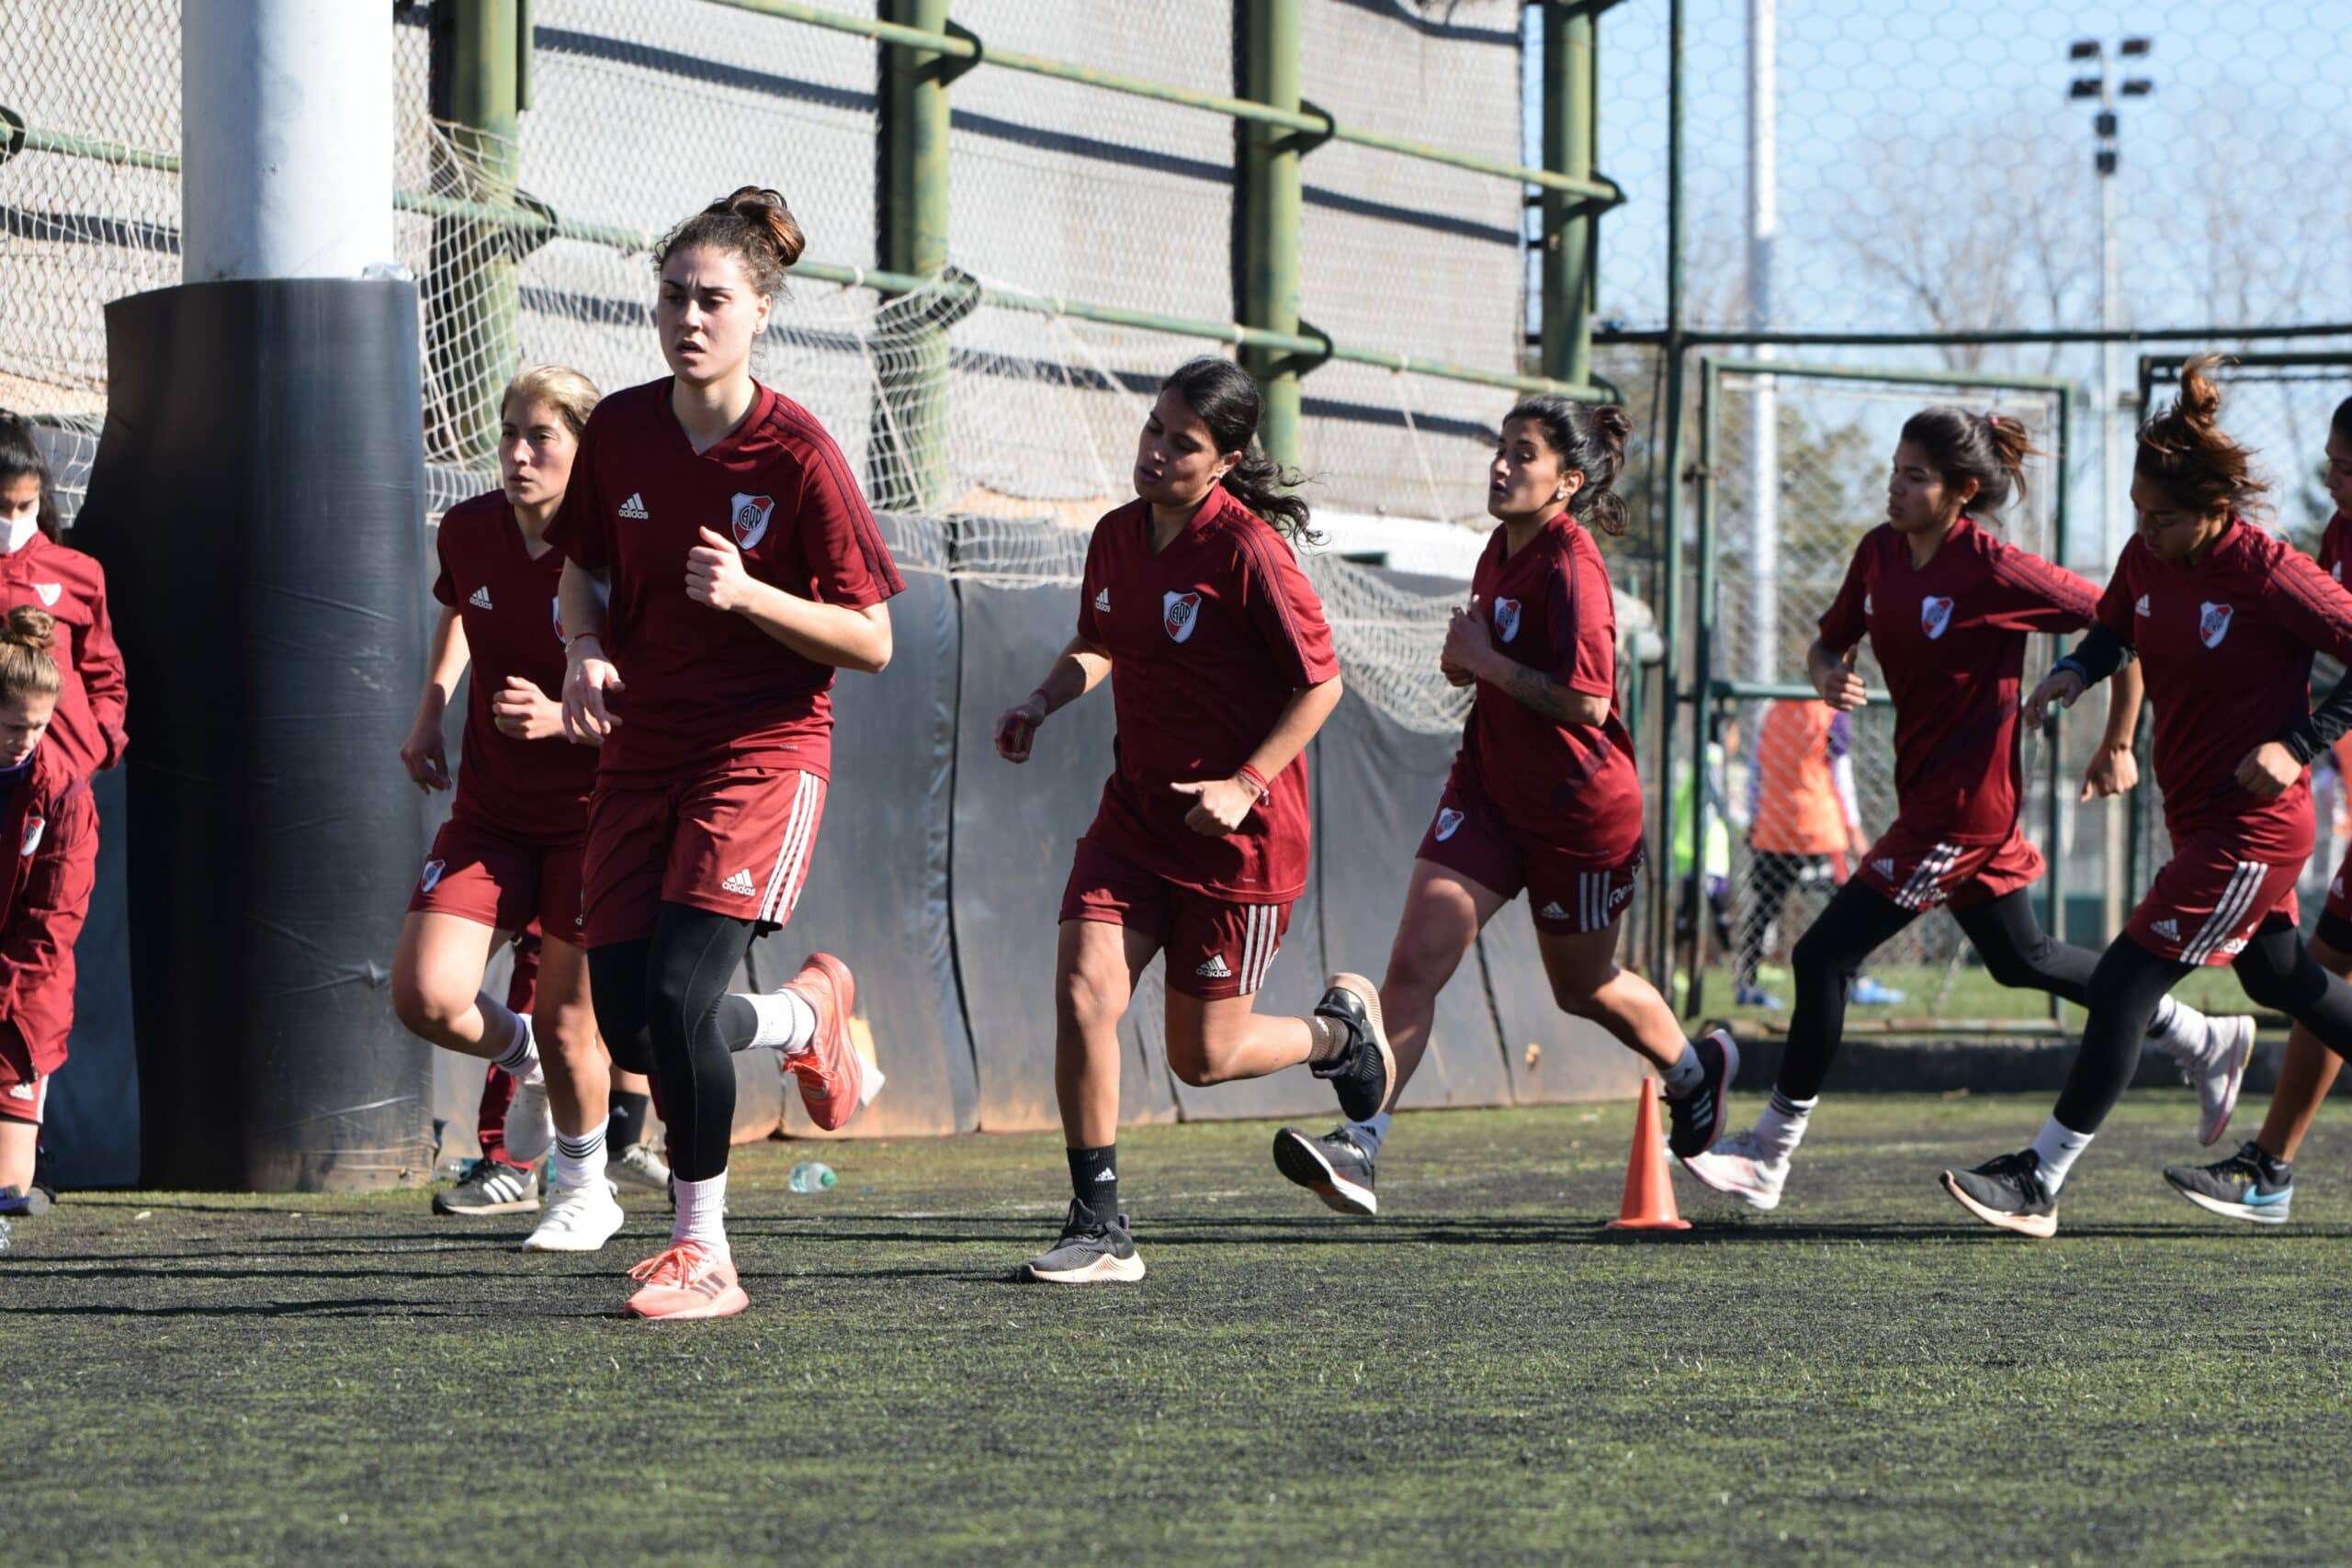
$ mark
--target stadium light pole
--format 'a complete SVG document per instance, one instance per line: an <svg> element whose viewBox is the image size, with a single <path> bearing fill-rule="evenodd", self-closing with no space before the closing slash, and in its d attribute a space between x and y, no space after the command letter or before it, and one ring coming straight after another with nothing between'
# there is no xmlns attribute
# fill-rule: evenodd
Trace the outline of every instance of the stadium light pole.
<svg viewBox="0 0 2352 1568"><path fill-rule="evenodd" d="M1769 332L1772 314L1773 254L1777 234L1777 0L1748 0L1747 34L1747 315L1750 331ZM1754 381L1748 446L1749 555L1747 568L1750 588L1748 678L1763 682L1782 676L1779 643L1779 581L1777 389L1769 375ZM1771 344L1752 344L1757 358L1773 357Z"/></svg>

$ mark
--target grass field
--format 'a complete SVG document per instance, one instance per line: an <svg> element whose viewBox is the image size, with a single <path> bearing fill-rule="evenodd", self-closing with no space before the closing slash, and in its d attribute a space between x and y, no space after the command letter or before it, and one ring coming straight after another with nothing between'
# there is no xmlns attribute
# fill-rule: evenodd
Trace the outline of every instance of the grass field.
<svg viewBox="0 0 2352 1568"><path fill-rule="evenodd" d="M1973 962L1956 965L1868 964L1864 972L1882 984L1905 993L1904 1003L1874 1006L1849 1005L1848 1017L1858 1032L1883 1020L2043 1020L2049 1016L2049 998L2044 993L2004 987ZM1682 1008L1689 1017L1787 1024L1793 998L1789 972L1784 964L1765 965L1759 972L1762 988L1784 1005L1776 1010L1734 1004L1734 979L1729 966L1711 966L1702 976L1702 1007L1695 1011ZM2253 1011L2233 972L2218 965L2188 976L2173 994L2211 1014ZM2071 1005L2064 1010L2071 1028L2079 1030L2085 1014Z"/></svg>
<svg viewBox="0 0 2352 1568"><path fill-rule="evenodd" d="M1977 1227L1934 1186L1937 1169L2018 1145L2047 1111L2041 1100L1850 1097L1827 1103L1781 1213L1751 1217L1676 1179L1693 1233L1655 1240L1610 1234L1632 1115L1626 1105L1405 1117L1390 1138L1379 1222L1342 1222L1272 1175L1264 1123L1149 1129L1128 1135L1123 1165L1150 1276L1141 1286L1062 1290L1010 1283L1009 1267L1051 1239L1066 1188L1057 1138L1037 1135L835 1147L841 1188L804 1198L783 1185L795 1149L766 1145L738 1159L733 1233L753 1308L723 1324L650 1326L619 1319L620 1273L663 1233L654 1199L604 1258L524 1258L508 1250L526 1224L432 1218L420 1193L299 1201L153 1193L84 1197L18 1230L0 1269L7 1475L0 1503L6 1561L450 1562L775 1559L896 1563L978 1557L1415 1562L1441 1560L2329 1561L2352 1539L2341 1461L2352 1433L2345 1325L2352 1321L2352 1135L2324 1125L2306 1151L2294 1224L2263 1231L2210 1219L2169 1194L2154 1168L2191 1154L2186 1096L2143 1092L2127 1103L2070 1184L2056 1241L2031 1244Z"/></svg>

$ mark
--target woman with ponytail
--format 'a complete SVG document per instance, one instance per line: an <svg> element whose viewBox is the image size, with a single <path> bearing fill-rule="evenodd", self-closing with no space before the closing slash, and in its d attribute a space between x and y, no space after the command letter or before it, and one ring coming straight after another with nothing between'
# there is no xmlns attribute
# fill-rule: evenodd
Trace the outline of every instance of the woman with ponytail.
<svg viewBox="0 0 2352 1568"><path fill-rule="evenodd" d="M33 1174L49 1078L65 1060L73 1014L75 974L74 952L95 881L97 824L85 775L69 760L53 727L65 681L51 655L60 623L40 607L20 606L7 611L0 633L0 837L9 848L8 871L0 876L0 1215L42 1213L49 1196L34 1185Z"/></svg>
<svg viewBox="0 0 2352 1568"><path fill-rule="evenodd" d="M1057 1087L1074 1196L1058 1242L1023 1268L1026 1278L1062 1284L1139 1280L1146 1270L1120 1207L1115 1152L1121 1047L1117 1029L1137 979L1156 953L1166 953L1166 1049L1171 1070L1193 1086L1258 1077L1301 1064L1336 1081L1344 1102L1374 1115L1391 1100L1389 1057L1377 1021L1259 1016L1252 1000L1278 951L1307 873L1311 831L1305 748L1340 700L1341 681L1319 600L1295 559L1291 542L1307 537L1307 507L1255 443L1262 397L1252 379L1232 361L1203 356L1166 378L1140 434L1133 478L1138 497L1096 524L1080 591L1076 633L1029 697L1000 716L994 740L1002 758L1024 763L1040 724L1109 677L1118 731L1114 765L1094 821L1078 842L1061 908L1057 965Z"/></svg>
<svg viewBox="0 0 2352 1568"><path fill-rule="evenodd" d="M1376 994L1342 976L1318 1003L1317 1014L1351 1027L1385 1021L1400 1089L1425 1052L1438 997L1488 921L1525 888L1544 968L1559 1007L1600 1024L1662 1075L1677 1154L1696 1155L1717 1138L1737 1051L1725 1032L1688 1040L1666 1001L1645 979L1615 964L1619 923L1643 862L1642 795L1631 739L1618 713L1612 589L1592 532L1623 534L1626 505L1614 489L1631 425L1625 412L1546 393L1523 399L1507 416L1488 473L1488 513L1498 521L1474 575L1469 604L1453 615L1440 662L1451 682L1477 688L1453 772L1418 852L1385 976ZM1376 1213L1374 1164L1389 1122L1385 1111L1368 1117L1341 1101L1350 1123L1317 1140L1287 1127L1274 1140L1277 1168L1342 1213Z"/></svg>
<svg viewBox="0 0 2352 1568"><path fill-rule="evenodd" d="M103 570L93 558L57 542L58 516L51 473L28 422L14 413L0 412L0 611L27 604L47 611L58 624L57 662L62 683L51 741L71 765L85 776L120 762L127 743L124 723L127 701L124 661L113 637Z"/></svg>
<svg viewBox="0 0 2352 1568"><path fill-rule="evenodd" d="M1933 908L1948 907L1996 981L2085 1003L2098 953L2054 940L2039 927L2028 893L2045 865L2018 826L2023 784L2018 700L2029 633L2076 631L2089 624L2098 600L2093 583L1995 536L1988 527L2024 487L2025 462L2038 454L2015 418L1945 406L1927 408L1906 420L1890 466L1886 521L1863 537L1808 654L1808 671L1824 702L1843 713L1861 708L1865 691L1853 659L1868 636L1894 704L1897 818L1793 950L1795 1005L1773 1094L1754 1127L1683 1163L1700 1181L1761 1211L1777 1207L1795 1153L1840 1044L1849 989L1867 956ZM2254 1033L2250 1018L2214 1021L2166 998L2147 1032L2173 1053L2200 1091L2202 1141L2212 1143L2230 1116ZM2137 781L2132 745L2142 700L2137 669L2122 669L2080 798L2112 796Z"/></svg>
<svg viewBox="0 0 2352 1568"><path fill-rule="evenodd" d="M854 979L838 958L813 953L793 982L766 996L729 995L726 987L755 939L786 924L798 897L826 798L835 670L881 671L891 655L888 600L904 587L838 445L805 409L753 378L751 355L805 243L797 223L775 191L744 186L683 221L658 246L657 334L672 375L606 397L586 424L563 506L547 536L566 558L558 605L568 660L562 723L574 739L600 747L583 861L584 925L596 1017L616 1065L658 1075L663 1088L676 1208L671 1244L635 1269L634 1316L696 1319L733 1314L746 1306L722 1223L736 1089L731 1052L775 1047L819 1127L838 1129L880 1088L882 1077L849 1043Z"/></svg>
<svg viewBox="0 0 2352 1568"><path fill-rule="evenodd" d="M2074 1163L2121 1095L2173 987L2199 967L2231 963L2252 1000L2287 1014L2338 1055L2352 1053L2352 987L2313 962L2298 935L2295 882L2314 844L2307 759L2316 752L2308 682L2314 649L2352 664L2352 597L2308 558L2246 519L2267 488L2253 475L2251 456L2218 428L2220 397L2206 357L2184 368L2178 400L2140 427L2131 494L2138 522L2084 640L2054 667L2024 705L2025 722L2038 725L2051 702L2069 706L2090 685L2139 662L2156 716L2153 758L2174 853L2090 975L2085 1037L2053 1114L2028 1149L1941 1177L1947 1192L1987 1224L2038 1237L2056 1233L2056 1198Z"/></svg>

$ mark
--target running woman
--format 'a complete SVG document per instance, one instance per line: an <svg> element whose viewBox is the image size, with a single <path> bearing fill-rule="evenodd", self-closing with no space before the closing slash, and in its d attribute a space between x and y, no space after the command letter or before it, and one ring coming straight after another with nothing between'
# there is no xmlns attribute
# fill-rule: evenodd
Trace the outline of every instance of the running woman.
<svg viewBox="0 0 2352 1568"><path fill-rule="evenodd" d="M2028 1148L1941 1178L1951 1197L1988 1224L2038 1237L2055 1234L2057 1199L2071 1168L2128 1085L2161 1002L2195 968L2230 963L2254 1002L2287 1013L2338 1055L2352 1050L2352 987L2314 963L2298 936L2295 882L2314 841L2307 765L2312 718L2308 681L2314 649L2352 664L2352 598L2308 558L2245 519L2266 488L2253 474L2250 455L2217 428L2220 398L2204 358L2184 369L2177 402L2140 427L2131 494L2138 523L2084 640L2053 668L2025 705L2025 721L2037 725L2050 702L2068 705L2137 653L2155 711L2154 767L2175 852L2091 975L2085 1036L2054 1113Z"/></svg>
<svg viewBox="0 0 2352 1568"><path fill-rule="evenodd" d="M1890 466L1886 522L1863 536L1808 653L1809 675L1826 705L1848 714L1864 705L1864 683L1853 666L1859 642L1869 637L1894 703L1898 817L1794 949L1795 1006L1772 1096L1754 1127L1683 1163L1700 1181L1761 1211L1775 1208L1840 1043L1849 988L1868 956L1932 908L1948 907L1996 982L2086 1002L2098 953L2052 939L2038 924L2028 894L2045 864L2018 828L2023 776L2018 700L2029 633L2079 631L2092 621L2098 592L2089 581L1998 538L1987 529L2022 487L2030 438L2014 418L1934 406L1906 420ZM2200 1139L2211 1145L2229 1117L2255 1032L2250 1017L2211 1021L2166 997L2156 1008L2151 1035L2174 1052L2200 1090ZM2084 800L2115 795L2136 782L2132 743L2142 699L2137 666L2124 666L2111 695L2107 727L2081 792Z"/></svg>
<svg viewBox="0 0 2352 1568"><path fill-rule="evenodd" d="M500 490L451 507L438 529L437 619L428 677L401 759L414 783L428 792L451 787L442 737L445 706L470 660L472 671L452 814L437 834L411 898L393 975L394 1009L409 1030L440 1047L489 1060L518 1080L503 1125L505 1161L528 1167L553 1145L546 1213L523 1250L595 1252L624 1223L605 1175L608 1063L597 1033L581 933L582 854L596 752L566 739L560 700L564 655L556 607L564 560L546 536L563 498L598 391L582 375L561 367L537 366L518 374L503 398ZM480 988L491 953L537 922L541 940L530 1012L502 1006Z"/></svg>
<svg viewBox="0 0 2352 1568"><path fill-rule="evenodd" d="M1344 1021L1257 1015L1252 999L1277 953L1308 870L1311 830L1305 748L1339 703L1342 685L1320 603L1292 553L1308 531L1306 502L1283 487L1295 481L1254 445L1262 397L1247 372L1225 358L1188 361L1164 381L1140 434L1133 476L1137 498L1097 522L1081 582L1076 633L1028 698L1000 716L994 739L1002 758L1024 763L1040 724L1109 677L1117 724L1116 759L1093 822L1078 842L1061 908L1057 965L1057 1088L1074 1196L1058 1241L1021 1269L1026 1279L1059 1283L1141 1280L1146 1269L1120 1206L1115 1144L1121 1051L1117 1030L1136 980L1156 953L1166 953L1166 1052L1176 1077L1195 1087L1262 1077L1303 1063L1337 1083L1344 1100L1368 1117L1389 1103L1390 1060L1368 984L1334 976L1363 1008Z"/></svg>
<svg viewBox="0 0 2352 1568"><path fill-rule="evenodd" d="M2164 1179L2188 1201L2214 1213L2260 1224L2284 1224L2290 1216L2293 1187L2292 1164L2343 1064L2308 1028L2291 1032L2264 1123L2256 1135L2227 1158L2211 1165L2166 1167ZM2325 445L2324 483L2336 509L2323 535L2316 564L2340 585L2352 555L2352 398L2335 408ZM2313 960L2331 974L2352 979L2352 852L2348 853L2333 876L2324 912L2308 947ZM2352 721L2352 681L2346 681L2313 713L2309 728L2290 735L2284 742L2299 761L2309 762L2332 745L2342 758L2341 739Z"/></svg>
<svg viewBox="0 0 2352 1568"><path fill-rule="evenodd" d="M1469 605L1453 615L1440 663L1448 681L1477 688L1451 776L1418 852L1385 976L1375 998L1335 984L1317 1010L1337 1021L1385 1019L1400 1090L1426 1050L1438 997L1488 921L1524 887L1553 997L1565 1012L1595 1021L1659 1071L1669 1107L1669 1147L1689 1158L1719 1136L1738 1053L1726 1032L1688 1040L1668 1004L1645 979L1615 964L1619 923L1643 863L1642 795L1630 737L1618 713L1612 589L1591 530L1623 535L1626 506L1613 489L1631 424L1624 412L1544 393L1521 400L1507 416L1489 471L1488 513L1499 521L1475 571ZM1342 1213L1375 1213L1374 1162L1389 1124L1386 1111L1368 1118L1342 1101L1349 1123L1317 1140L1285 1127L1273 1142L1277 1168Z"/></svg>
<svg viewBox="0 0 2352 1568"><path fill-rule="evenodd" d="M97 824L86 777L67 753L53 726L67 677L51 655L61 624L40 607L19 606L7 611L0 634L0 835L12 852L0 884L0 1215L43 1213L50 1199L33 1178L49 1078L66 1059L74 998L74 943L83 927L95 878Z"/></svg>
<svg viewBox="0 0 2352 1568"><path fill-rule="evenodd" d="M28 422L14 413L0 412L0 611L25 604L42 609L57 620L61 642L55 652L62 685L49 741L74 771L85 776L119 763L128 742L124 727L127 690L123 660L113 636L103 570L94 558L58 543L58 515L51 473Z"/></svg>
<svg viewBox="0 0 2352 1568"><path fill-rule="evenodd" d="M755 937L782 927L796 904L826 798L835 669L880 671L891 655L888 600L904 587L839 447L808 411L753 379L751 354L805 242L776 192L744 186L681 223L658 246L657 331L672 376L609 396L588 424L565 503L549 536L567 556L560 601L569 660L563 721L575 738L601 745L584 862L586 927L597 1014L616 1064L657 1075L663 1089L676 1207L671 1244L631 1271L642 1286L627 1307L637 1317L695 1319L734 1314L747 1306L722 1223L736 1084L730 1053L756 1045L778 1049L818 1126L837 1130L881 1087L882 1077L849 1043L854 978L838 958L814 953L791 983L766 996L729 995L726 987Z"/></svg>

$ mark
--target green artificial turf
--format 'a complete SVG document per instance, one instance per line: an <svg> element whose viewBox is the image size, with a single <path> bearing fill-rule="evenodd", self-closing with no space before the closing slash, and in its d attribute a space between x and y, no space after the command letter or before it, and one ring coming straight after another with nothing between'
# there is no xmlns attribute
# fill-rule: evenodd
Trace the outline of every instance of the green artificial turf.
<svg viewBox="0 0 2352 1568"><path fill-rule="evenodd" d="M1067 1191L1058 1139L1035 1135L833 1146L839 1188L799 1197L783 1180L799 1149L772 1144L739 1155L731 1228L752 1309L720 1324L646 1325L619 1318L624 1270L665 1234L659 1198L631 1197L631 1226L602 1258L520 1257L526 1221L435 1219L421 1193L298 1200L144 1193L79 1197L17 1230L0 1269L0 1551L9 1561L537 1562L633 1560L1421 1562L2338 1560L2352 1538L2346 1488L2352 1139L2324 1124L2306 1148L2293 1224L2275 1231L2213 1220L2170 1194L2155 1168L2195 1155L2185 1094L2135 1094L2078 1168L2050 1243L1986 1231L1939 1190L1936 1171L2020 1145L2047 1112L2042 1100L1831 1096L1779 1214L1753 1217L1676 1178L1692 1233L1657 1239L1611 1235L1633 1112L1628 1105L1405 1116L1382 1159L1383 1219L1343 1221L1273 1175L1266 1123L1143 1129L1125 1139L1123 1170L1150 1277L1138 1286L1023 1287L1009 1269L1052 1240Z"/></svg>

